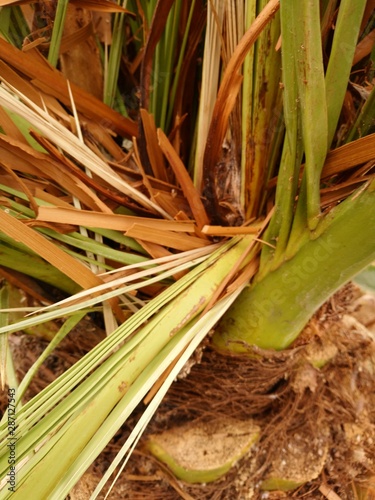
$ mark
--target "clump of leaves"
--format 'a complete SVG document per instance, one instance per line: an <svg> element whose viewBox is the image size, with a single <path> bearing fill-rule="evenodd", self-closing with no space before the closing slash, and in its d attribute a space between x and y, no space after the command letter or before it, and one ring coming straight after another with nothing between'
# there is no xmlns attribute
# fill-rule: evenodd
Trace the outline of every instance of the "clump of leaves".
<svg viewBox="0 0 375 500"><path fill-rule="evenodd" d="M248 351L251 345L284 350L297 337L313 312L341 285L374 259L374 162L375 153L373 92L374 52L370 29L373 18L370 1L310 2L290 5L274 0L258 2L182 0L105 2L92 1L26 2L1 1L0 76L0 164L3 171L0 203L1 275L45 303L50 297L40 281L61 289L68 298L16 323L2 326L0 332L7 334L62 317L68 319L19 390L18 488L14 495L63 498L152 386L155 396L111 468L108 475L137 441L181 367L202 340L228 309L211 342L221 351ZM21 408L21 397L34 371L55 345L84 314L101 308L108 337L39 395ZM2 355L2 374L16 382L11 366ZM3 446L0 462L6 474L6 450ZM6 439L5 423L1 434ZM5 485L0 495L7 496Z"/></svg>

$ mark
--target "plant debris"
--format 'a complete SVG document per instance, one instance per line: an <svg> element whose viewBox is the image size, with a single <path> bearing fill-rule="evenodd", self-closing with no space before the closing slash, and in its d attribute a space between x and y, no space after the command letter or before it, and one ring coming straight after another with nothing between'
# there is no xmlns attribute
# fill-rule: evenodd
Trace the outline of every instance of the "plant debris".
<svg viewBox="0 0 375 500"><path fill-rule="evenodd" d="M375 337L360 321L350 314L365 297L355 286L349 285L341 290L315 314L296 345L284 352L273 352L254 349L252 358L245 360L239 356L224 357L207 348L186 377L174 383L150 425L142 442L130 460L125 472L120 477L108 498L177 500L181 498L225 500L231 498L252 499L301 498L318 499L331 498L323 492L331 491L342 500L356 500L356 488L368 488L375 465ZM144 444L152 433L178 432L193 426L210 426L219 419L234 419L245 422L251 419L260 429L260 440L221 480L201 485L191 485L175 479L165 466L159 463L145 451ZM73 330L54 354L47 359L30 387L27 399L36 394L101 339L104 334L89 317L77 330ZM71 500L88 498L107 466L126 438L137 417L136 413L117 434L110 444L76 486L70 496ZM39 355L46 341L22 334L13 336L12 348L18 373L22 376ZM262 490L262 481L274 476L276 470L297 482L299 477L301 482L309 481L287 493L280 491L267 492ZM325 363L320 367L305 361L316 359L316 353L328 353ZM371 321L367 310L365 321ZM28 357L23 355L27 344Z"/></svg>

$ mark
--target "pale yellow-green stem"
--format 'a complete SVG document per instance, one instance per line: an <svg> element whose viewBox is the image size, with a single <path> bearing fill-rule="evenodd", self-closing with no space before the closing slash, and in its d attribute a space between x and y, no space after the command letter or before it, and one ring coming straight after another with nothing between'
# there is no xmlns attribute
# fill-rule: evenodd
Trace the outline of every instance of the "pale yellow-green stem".
<svg viewBox="0 0 375 500"><path fill-rule="evenodd" d="M248 249L254 237L250 236L241 240L225 253L188 288L155 315L142 329L137 335L141 335L142 340L138 344L135 337L125 344L109 358L104 363L99 369L101 376L99 384L100 389L92 394L87 394L86 398L68 420L64 420L64 414L59 412L59 405L28 432L26 437L20 436L18 444L19 460L37 446L38 439L44 436L48 440L18 473L18 486L16 492L11 494L16 498L23 498L31 493L38 498L46 498L54 488L63 473L79 455L105 419L143 370L173 337L205 308L220 285L233 267ZM52 436L47 435L56 428L55 414L60 418L58 431ZM74 390L61 404L64 408L69 405L69 399L74 397ZM0 493L0 498L7 498L8 494L4 489ZM6 467L6 453L1 459L0 464ZM82 385L90 383L90 376ZM242 264L243 265L248 261L250 254ZM103 383L108 373L109 380ZM91 377L96 376L95 372Z"/></svg>

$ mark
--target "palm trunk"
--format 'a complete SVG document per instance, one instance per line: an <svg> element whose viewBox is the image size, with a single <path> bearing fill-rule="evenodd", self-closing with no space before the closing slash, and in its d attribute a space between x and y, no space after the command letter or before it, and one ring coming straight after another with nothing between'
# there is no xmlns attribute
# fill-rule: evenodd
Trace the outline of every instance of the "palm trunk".
<svg viewBox="0 0 375 500"><path fill-rule="evenodd" d="M265 276L258 282L244 291L223 318L213 338L213 345L221 351L232 352L246 352L251 344L266 349L284 350L295 340L316 310L339 288L375 259L375 183L364 192L355 194L339 206L335 214L330 214L329 219L322 220L316 231L311 233L311 237L293 257Z"/></svg>

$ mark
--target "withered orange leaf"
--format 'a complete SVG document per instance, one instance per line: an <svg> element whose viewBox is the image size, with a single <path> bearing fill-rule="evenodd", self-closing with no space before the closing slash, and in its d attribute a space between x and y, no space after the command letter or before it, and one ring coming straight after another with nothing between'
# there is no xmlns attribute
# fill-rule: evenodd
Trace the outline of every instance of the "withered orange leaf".
<svg viewBox="0 0 375 500"><path fill-rule="evenodd" d="M162 242L165 247L183 251L193 250L194 249L203 247L211 244L210 240L206 240L196 237L163 229L151 228L149 226L136 223L125 233L128 236L138 240L142 240L158 244Z"/></svg>
<svg viewBox="0 0 375 500"><path fill-rule="evenodd" d="M0 230L16 241L21 243L32 250L41 257L58 269L64 274L69 277L83 288L90 288L101 284L102 280L94 274L83 264L68 254L37 232L30 228L19 220L0 209Z"/></svg>
<svg viewBox="0 0 375 500"><path fill-rule="evenodd" d="M122 231L126 231L131 228L134 224L141 224L146 231L150 231L154 229L160 231L172 231L178 233L195 233L195 224L190 221L177 221L158 219L145 218L141 217L124 215L103 213L94 211L77 210L73 208L57 207L39 207L38 220L59 223L65 223L90 227L95 227ZM164 242L162 238L157 243Z"/></svg>
<svg viewBox="0 0 375 500"><path fill-rule="evenodd" d="M66 78L58 71L48 65L47 61L42 59L38 53L32 50L25 53L10 44L0 37L0 59L4 60L7 64L33 80L34 85L60 100L65 105L69 107L71 104ZM100 123L105 125L116 132L131 138L138 135L138 127L136 123L120 114L104 104L104 103L72 83L71 86L72 92L74 97L77 110L87 116L96 120Z"/></svg>
<svg viewBox="0 0 375 500"><path fill-rule="evenodd" d="M209 219L203 204L199 195L183 163L166 136L162 130L158 128L158 137L160 146L164 154L169 162L180 185L185 196L188 201L194 217L199 228L209 224Z"/></svg>
<svg viewBox="0 0 375 500"><path fill-rule="evenodd" d="M147 151L151 166L153 171L154 177L163 181L168 182L168 179L163 156L160 147L158 143L155 122L152 115L148 113L145 109L141 109L140 112L146 143Z"/></svg>

